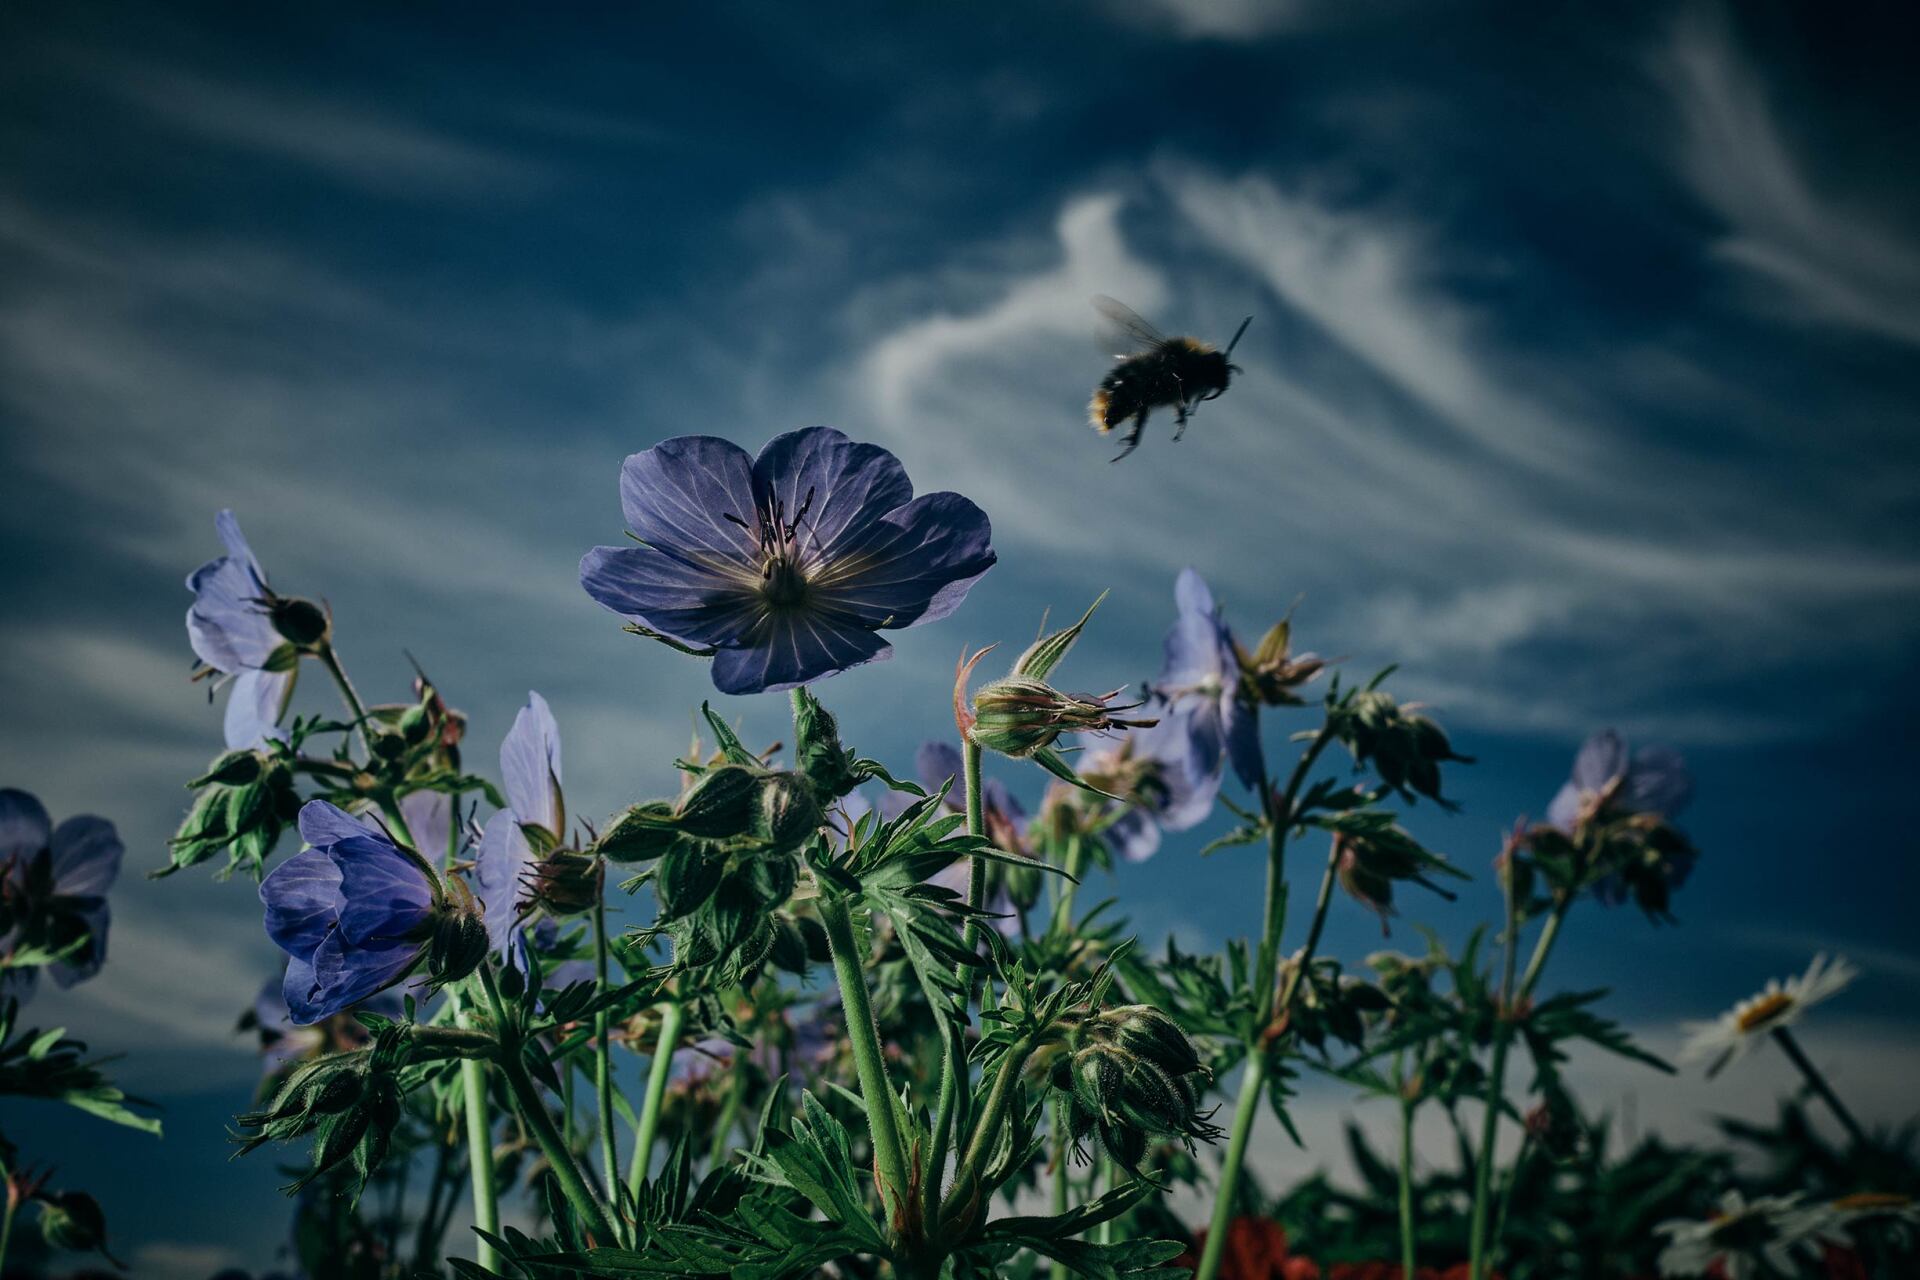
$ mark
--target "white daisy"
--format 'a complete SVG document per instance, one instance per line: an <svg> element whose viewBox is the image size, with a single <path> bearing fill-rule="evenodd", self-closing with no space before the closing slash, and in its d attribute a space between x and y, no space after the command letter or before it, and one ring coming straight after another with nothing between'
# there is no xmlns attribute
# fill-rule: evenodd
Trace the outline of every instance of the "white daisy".
<svg viewBox="0 0 1920 1280"><path fill-rule="evenodd" d="M1906 1194L1887 1192L1857 1192L1820 1205L1829 1226L1824 1238L1844 1239L1847 1234L1844 1229L1863 1223L1882 1230L1903 1243L1912 1238L1915 1227L1920 1227L1920 1200Z"/></svg>
<svg viewBox="0 0 1920 1280"><path fill-rule="evenodd" d="M1772 979L1761 992L1741 1002L1712 1022L1687 1022L1681 1026L1687 1037L1678 1054L1682 1061L1712 1060L1707 1074L1714 1075L1769 1034L1793 1025L1805 1010L1843 991L1858 975L1858 970L1844 958L1817 955L1803 975L1784 980Z"/></svg>
<svg viewBox="0 0 1920 1280"><path fill-rule="evenodd" d="M1798 1196L1763 1197L1747 1202L1738 1190L1729 1190L1722 1198L1718 1215L1703 1221L1684 1219L1666 1221L1654 1229L1669 1240L1657 1259L1662 1277L1720 1276L1727 1280L1747 1280L1761 1274L1762 1261L1776 1272L1795 1274L1794 1253L1801 1244L1812 1240L1811 1223Z"/></svg>

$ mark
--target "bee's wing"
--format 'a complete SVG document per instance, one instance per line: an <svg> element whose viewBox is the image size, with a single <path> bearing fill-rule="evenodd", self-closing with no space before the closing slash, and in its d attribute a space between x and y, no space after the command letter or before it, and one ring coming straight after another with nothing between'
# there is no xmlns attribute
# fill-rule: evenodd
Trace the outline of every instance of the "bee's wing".
<svg viewBox="0 0 1920 1280"><path fill-rule="evenodd" d="M1098 340L1103 350L1117 358L1147 350L1164 342L1165 338L1155 327L1126 305L1106 295L1096 295L1090 300L1101 317Z"/></svg>

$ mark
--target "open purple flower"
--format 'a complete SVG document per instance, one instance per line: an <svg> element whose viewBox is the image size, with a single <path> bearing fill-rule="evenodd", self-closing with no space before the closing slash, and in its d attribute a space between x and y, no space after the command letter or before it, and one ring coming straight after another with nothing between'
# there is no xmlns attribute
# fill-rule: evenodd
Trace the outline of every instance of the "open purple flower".
<svg viewBox="0 0 1920 1280"><path fill-rule="evenodd" d="M1222 779L1218 748L1209 749L1209 738L1189 722L1206 708L1190 704L1182 708L1160 700L1157 695L1142 709L1159 723L1098 741L1075 763L1080 776L1099 789L1124 798L1125 806L1099 833L1111 852L1127 862L1142 862L1153 856L1160 846L1162 833L1188 830L1204 821L1213 810Z"/></svg>
<svg viewBox="0 0 1920 1280"><path fill-rule="evenodd" d="M285 999L283 976L265 982L240 1026L258 1033L262 1075L269 1078L296 1062L326 1054L365 1047L372 1039L366 1027L347 1011L310 1026L296 1025ZM375 995L357 1007L393 1019L402 1018L405 1009L400 997L390 990Z"/></svg>
<svg viewBox="0 0 1920 1280"><path fill-rule="evenodd" d="M523 948L515 944L528 873L538 853L553 849L560 842L564 825L564 803L561 792L561 751L558 727L544 698L531 691L527 705L520 710L500 749L501 775L509 806L495 813L485 826L472 869L475 896L483 908L492 950L509 952L517 967L524 967Z"/></svg>
<svg viewBox="0 0 1920 1280"><path fill-rule="evenodd" d="M96 974L105 960L110 914L106 894L117 877L125 849L110 822L95 816L75 816L54 827L39 800L24 791L0 788L0 956L19 957L28 951L61 957L44 962L58 986L67 988ZM26 1000L33 992L38 964L18 963L0 970L0 995Z"/></svg>
<svg viewBox="0 0 1920 1280"><path fill-rule="evenodd" d="M298 654L275 626L264 603L273 597L265 576L230 510L220 511L215 523L229 554L207 562L188 577L186 584L195 597L185 616L189 640L205 671L231 687L224 720L224 735L228 749L250 749L281 734L277 727L290 699L298 669Z"/></svg>
<svg viewBox="0 0 1920 1280"><path fill-rule="evenodd" d="M1182 570L1176 582L1177 620L1166 636L1162 673L1152 687L1184 724L1196 760L1210 771L1218 772L1227 760L1244 786L1258 792L1265 784L1265 767L1259 735L1258 709L1242 687L1239 651L1207 584L1193 568Z"/></svg>
<svg viewBox="0 0 1920 1280"><path fill-rule="evenodd" d="M957 608L974 582L995 563L988 518L970 501L949 491L915 497L905 470L890 452L817 426L776 437L754 459L728 440L701 436L676 437L626 459L620 484L624 517L639 546L594 548L581 560L581 585L600 604L683 648L712 653L714 686L738 694L788 689L891 655L879 632L941 619Z"/></svg>
<svg viewBox="0 0 1920 1280"><path fill-rule="evenodd" d="M1570 835L1581 820L1603 809L1618 815L1646 813L1665 818L1676 817L1691 797L1692 778L1681 754L1672 748L1660 746L1643 747L1630 755L1625 741L1615 730L1607 729L1595 733L1579 748L1570 777L1549 804L1548 821Z"/></svg>
<svg viewBox="0 0 1920 1280"><path fill-rule="evenodd" d="M268 936L290 956L282 989L295 1025L307 1026L338 1013L403 980L425 963L434 981L450 981L471 971L484 955L487 939L478 914L461 887L455 895L443 896L422 867L399 848L386 833L363 824L328 802L314 799L300 809L299 828L310 847L268 874L260 888Z"/></svg>

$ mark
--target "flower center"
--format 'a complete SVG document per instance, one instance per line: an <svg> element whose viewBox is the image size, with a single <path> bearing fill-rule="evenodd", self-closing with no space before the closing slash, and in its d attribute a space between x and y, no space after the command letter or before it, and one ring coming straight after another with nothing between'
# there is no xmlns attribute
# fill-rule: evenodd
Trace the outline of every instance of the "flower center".
<svg viewBox="0 0 1920 1280"><path fill-rule="evenodd" d="M723 512L721 517L744 529L756 540L760 561L761 593L767 603L776 608L794 607L802 603L807 595L807 577L802 561L798 532L814 502L815 491L810 487L798 508L789 515L782 500L771 496L755 510L753 524L731 512Z"/></svg>
<svg viewBox="0 0 1920 1280"><path fill-rule="evenodd" d="M1752 1032L1780 1015L1794 1004L1793 997L1785 992L1773 992L1760 997L1736 1017L1736 1025L1741 1032Z"/></svg>

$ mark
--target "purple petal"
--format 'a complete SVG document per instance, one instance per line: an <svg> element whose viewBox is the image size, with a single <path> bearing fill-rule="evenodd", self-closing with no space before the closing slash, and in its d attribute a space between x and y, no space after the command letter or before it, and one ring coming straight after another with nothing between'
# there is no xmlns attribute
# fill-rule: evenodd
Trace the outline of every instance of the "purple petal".
<svg viewBox="0 0 1920 1280"><path fill-rule="evenodd" d="M755 535L726 517L730 515L754 527L756 511L751 459L740 447L717 437L687 436L670 439L624 460L621 479L622 510L629 530L646 544L690 564L730 564L747 566L757 573L759 558Z"/></svg>
<svg viewBox="0 0 1920 1280"><path fill-rule="evenodd" d="M1147 813L1136 807L1130 807L1106 827L1102 833L1110 848L1123 860L1132 863L1144 862L1157 852L1161 843L1160 828Z"/></svg>
<svg viewBox="0 0 1920 1280"><path fill-rule="evenodd" d="M732 642L749 632L764 610L758 590L761 582L758 566L743 567L730 561L692 564L653 547L595 547L581 559L580 576L583 589L601 606L687 644L712 646Z"/></svg>
<svg viewBox="0 0 1920 1280"><path fill-rule="evenodd" d="M1232 654L1209 587L1193 568L1183 569L1176 581L1177 619L1165 638L1162 670L1157 684L1176 699L1186 690L1216 690L1226 685Z"/></svg>
<svg viewBox="0 0 1920 1280"><path fill-rule="evenodd" d="M313 847L323 849L337 842L377 834L377 829L362 822L330 802L316 799L308 802L299 810L298 825L303 839Z"/></svg>
<svg viewBox="0 0 1920 1280"><path fill-rule="evenodd" d="M297 960L311 955L336 924L341 904L341 874L323 848L312 848L288 859L264 878L258 892L265 911L266 932L279 947Z"/></svg>
<svg viewBox="0 0 1920 1280"><path fill-rule="evenodd" d="M492 815L485 827L471 873L476 898L481 905L492 950L505 951L517 922L521 880L531 857L531 850L514 811L502 810Z"/></svg>
<svg viewBox="0 0 1920 1280"><path fill-rule="evenodd" d="M999 779L987 779L983 785L983 808L990 813L996 811L1017 830L1024 829L1028 816L1022 804Z"/></svg>
<svg viewBox="0 0 1920 1280"><path fill-rule="evenodd" d="M874 632L861 627L837 623L797 610L785 610L769 617L755 633L750 647L720 649L713 658L711 674L716 688L727 694L743 694L785 690L891 655L892 648Z"/></svg>
<svg viewBox="0 0 1920 1280"><path fill-rule="evenodd" d="M187 614L187 627L193 651L207 665L226 673L265 666L269 657L283 642L257 602L266 592L266 581L230 510L220 512L215 521L229 554L206 563L187 578L187 587L196 597Z"/></svg>
<svg viewBox="0 0 1920 1280"><path fill-rule="evenodd" d="M914 488L896 457L881 446L854 442L838 430L816 426L779 435L762 449L752 467L755 490L784 521L799 521L799 541L812 553L828 561L835 559L844 545L859 538L870 525L912 501Z"/></svg>
<svg viewBox="0 0 1920 1280"><path fill-rule="evenodd" d="M15 858L22 864L50 846L51 824L46 810L35 796L17 789L0 789L0 863ZM16 866L16 874L23 868Z"/></svg>
<svg viewBox="0 0 1920 1280"><path fill-rule="evenodd" d="M104 897L118 875L125 849L111 823L96 816L76 816L65 821L53 832L50 843L55 892L72 897Z"/></svg>
<svg viewBox="0 0 1920 1280"><path fill-rule="evenodd" d="M325 939L309 961L290 961L283 989L295 1025L310 1025L359 1004L404 977L421 956L421 946L416 942L389 940L359 946L348 944L337 930Z"/></svg>
<svg viewBox="0 0 1920 1280"><path fill-rule="evenodd" d="M1625 742L1615 730L1607 729L1593 734L1582 746L1576 756L1571 775L1572 781L1586 792L1600 792L1624 773L1629 765Z"/></svg>
<svg viewBox="0 0 1920 1280"><path fill-rule="evenodd" d="M560 839L565 816L560 792L561 754L559 731L546 701L536 692L530 692L527 705L520 710L510 731L501 745L500 758L503 786L511 809L520 822L540 826Z"/></svg>
<svg viewBox="0 0 1920 1280"><path fill-rule="evenodd" d="M420 869L383 837L370 836L339 841L329 846L327 853L341 873L339 931L354 947L414 936L426 922L433 906L431 889Z"/></svg>
<svg viewBox="0 0 1920 1280"><path fill-rule="evenodd" d="M1691 797L1693 784L1691 774L1681 754L1672 748L1656 746L1642 749L1635 754L1625 782L1625 802L1635 812L1651 813L1671 818L1683 809Z"/></svg>
<svg viewBox="0 0 1920 1280"><path fill-rule="evenodd" d="M1219 756L1209 760L1194 750L1195 735L1187 722L1194 713L1163 709L1161 721L1155 726L1138 731L1137 754L1157 762L1159 791L1150 807L1160 827L1166 831L1182 831L1200 824L1212 811L1222 779Z"/></svg>
<svg viewBox="0 0 1920 1280"><path fill-rule="evenodd" d="M277 727L290 699L298 669L272 672L249 668L241 670L231 682L224 718L223 733L228 750L250 750L261 746L268 740L283 740L286 733Z"/></svg>
<svg viewBox="0 0 1920 1280"><path fill-rule="evenodd" d="M939 620L956 610L972 586L998 560L991 547L991 524L982 509L958 494L943 492L925 495L842 537L831 556L820 558L809 572L809 603L854 618L867 627L902 628Z"/></svg>
<svg viewBox="0 0 1920 1280"><path fill-rule="evenodd" d="M80 948L63 960L55 961L46 967L59 988L67 989L96 975L105 962L111 917L109 905L102 898L95 906L76 912L75 916L86 928L86 940Z"/></svg>
<svg viewBox="0 0 1920 1280"><path fill-rule="evenodd" d="M1259 731L1258 707L1230 690L1221 697L1221 719L1227 754L1236 775L1244 786L1257 794L1266 786L1266 768Z"/></svg>
<svg viewBox="0 0 1920 1280"><path fill-rule="evenodd" d="M1568 834L1572 834L1577 823L1583 803L1583 793L1580 787L1571 780L1563 784L1550 803L1547 810L1547 820L1550 825Z"/></svg>
<svg viewBox="0 0 1920 1280"><path fill-rule="evenodd" d="M942 740L931 740L923 743L916 751L915 758L916 775L922 787L930 793L937 791L951 779L954 786L949 793L949 804L956 809L964 808L963 776L964 766L960 750L949 742Z"/></svg>
<svg viewBox="0 0 1920 1280"><path fill-rule="evenodd" d="M431 860L450 849L453 837L453 800L448 794L430 791L413 791L402 797L398 802L402 817L417 849Z"/></svg>

